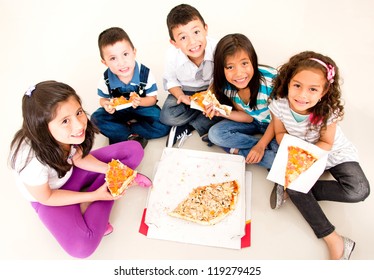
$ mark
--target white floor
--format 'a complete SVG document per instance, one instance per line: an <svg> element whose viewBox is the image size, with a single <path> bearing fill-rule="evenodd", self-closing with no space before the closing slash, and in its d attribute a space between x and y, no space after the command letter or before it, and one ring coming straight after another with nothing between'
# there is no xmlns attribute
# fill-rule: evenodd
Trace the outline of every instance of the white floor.
<svg viewBox="0 0 374 280"><path fill-rule="evenodd" d="M0 232L0 260L71 260L41 223L28 202L24 200L16 188L11 172L6 165L10 141L21 124L20 98L29 84L48 79L53 79L65 82L73 86L81 97L87 111L91 113L97 106L96 85L99 75L104 69L100 62L96 44L97 37L100 31L110 26L126 26L138 47L138 56L153 68L161 90L162 84L163 55L168 43L165 22L166 13L180 1L140 1L133 4L140 11L143 3L156 5L162 16L154 16L155 7L143 12L154 21L153 31L146 36L140 36L138 23L134 25L123 19L113 19L113 13L104 13L102 3L90 3L90 9L80 2L58 1L58 7L48 1L0 1L0 27L4 41L0 45L3 60L0 75L4 99L1 113L1 180L0 201L2 226ZM297 51L311 49L331 55L341 67L346 114L341 125L347 136L358 148L362 166L370 182L374 182L372 141L374 137L373 124L374 120L373 105L372 74L374 39L371 29L374 23L373 3L369 1L311 1L273 1L274 9L270 9L268 2L255 2L235 0L236 8L241 7L238 16L224 24L221 19L226 17L211 13L211 6L203 1L187 1L201 10L209 24L211 35L217 38L232 32L243 32L253 39L262 63L277 66ZM323 241L317 239L292 203L288 201L281 209L274 211L269 207L269 197L273 184L266 179L267 171L255 166L246 166L253 176L252 193L252 218L251 247L240 250L227 249L151 239L137 232L147 197L147 188L131 188L125 197L116 203L111 216L114 232L105 238L89 260L195 260L324 260L329 257ZM355 240L357 244L352 256L352 260L374 260L374 196L370 195L366 201L354 204L320 202L326 214L336 227L338 232ZM154 165L160 157L166 141L166 137L156 140L151 140L145 150L145 156L138 170L152 177ZM182 148L219 152L223 152L217 147L208 148L195 133ZM262 17L265 13L245 12L243 8L265 11L270 15L265 21ZM214 13L225 15L229 6L218 6ZM125 2L110 0L111 8L122 7ZM96 148L106 144L106 138L98 136ZM135 12L131 19L137 23L140 17ZM160 90L160 99L164 98L164 92ZM330 11L324 17L318 18L326 11Z"/></svg>
<svg viewBox="0 0 374 280"><path fill-rule="evenodd" d="M147 189L138 187L129 190L124 198L116 202L110 220L114 227L114 232L103 239L98 249L89 259L94 260L139 259L201 259L210 260L214 259L295 260L321 260L329 258L323 241L316 239L313 233L292 203L288 201L280 210L272 210L269 205L269 197L273 184L266 180L267 171L256 166L247 166L247 170L251 171L253 176L252 189L252 218L251 247L239 250L219 248L153 239L148 238L138 232L141 219L147 196ZM12 214L5 217L5 225L10 225L7 230L2 232L2 254L6 251L6 259L71 259L59 246L51 235L40 222L28 203L9 190L7 205L13 205ZM374 245L372 237L374 233L374 228L371 219L365 221L364 217L373 212L373 198L369 197L364 203L350 204L327 202L321 203L327 215L336 226L339 232L355 240L357 245L352 256L354 260L374 259ZM145 156L138 170L148 176L152 176L155 163L159 160L166 141L166 137L150 141L145 150ZM223 152L219 147L209 147L194 133L181 148L215 152ZM106 138L99 136L97 145L106 144Z"/></svg>

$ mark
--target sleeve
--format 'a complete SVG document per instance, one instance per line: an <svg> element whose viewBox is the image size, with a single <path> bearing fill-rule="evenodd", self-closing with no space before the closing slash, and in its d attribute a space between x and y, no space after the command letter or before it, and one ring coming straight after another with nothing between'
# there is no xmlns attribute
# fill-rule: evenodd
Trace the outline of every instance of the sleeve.
<svg viewBox="0 0 374 280"><path fill-rule="evenodd" d="M176 62L177 53L177 49L173 46L171 46L168 50L166 54L165 71L164 70L163 81L163 86L165 90L169 90L169 89L174 87L181 86L181 85L177 78L176 72L177 60Z"/></svg>
<svg viewBox="0 0 374 280"><path fill-rule="evenodd" d="M277 74L277 70L276 69L269 66L264 66L262 65L258 67L265 81L261 80L260 91L261 91L269 97L270 96L273 89L274 81L275 78Z"/></svg>
<svg viewBox="0 0 374 280"><path fill-rule="evenodd" d="M108 90L108 86L106 84L105 80L104 75L102 75L98 83L97 93L99 97L106 98L110 98L110 95Z"/></svg>
<svg viewBox="0 0 374 280"><path fill-rule="evenodd" d="M145 88L146 96L157 96L158 92L158 89L156 81L154 76L151 70L149 70L147 82L147 84Z"/></svg>
<svg viewBox="0 0 374 280"><path fill-rule="evenodd" d="M22 182L30 186L35 186L44 184L48 182L48 167L43 164L40 162L35 158L33 158L27 165L19 174L19 176Z"/></svg>
<svg viewBox="0 0 374 280"><path fill-rule="evenodd" d="M268 107L269 107L269 109L273 114L276 117L282 121L283 116L282 118L280 107L279 100L274 99L274 100L271 101Z"/></svg>

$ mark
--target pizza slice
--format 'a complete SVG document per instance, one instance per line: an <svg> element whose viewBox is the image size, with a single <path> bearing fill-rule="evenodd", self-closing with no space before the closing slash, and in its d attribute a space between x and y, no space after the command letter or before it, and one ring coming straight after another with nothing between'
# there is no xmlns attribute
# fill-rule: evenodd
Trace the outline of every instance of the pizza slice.
<svg viewBox="0 0 374 280"><path fill-rule="evenodd" d="M130 168L122 163L118 160L112 159L112 161L108 163L108 169L105 176L105 181L107 182L108 188L111 194L115 197L121 194L128 188L130 183L134 180L137 174L137 171Z"/></svg>
<svg viewBox="0 0 374 280"><path fill-rule="evenodd" d="M312 166L314 162L315 162L319 159L314 156L314 155L307 151L299 147L295 146L288 146L288 159L286 167L285 176L285 184L284 188L287 188L300 174L304 172Z"/></svg>
<svg viewBox="0 0 374 280"><path fill-rule="evenodd" d="M168 213L170 216L197 223L203 225L214 225L221 221L231 213L234 211L237 204L239 192L239 185L236 180L220 183L212 184L195 188L189 194L174 210Z"/></svg>
<svg viewBox="0 0 374 280"><path fill-rule="evenodd" d="M110 105L118 110L119 110L131 107L132 106L132 102L135 98L139 96L137 93L133 93L128 99L123 96L118 97L110 99Z"/></svg>
<svg viewBox="0 0 374 280"><path fill-rule="evenodd" d="M212 103L214 107L214 109L218 111L223 115L229 116L231 114L232 108L233 107L221 104L220 104L215 95L209 90L206 91L198 92L191 96L191 108L197 109L202 111L205 112L205 105L207 105ZM210 120L214 116L209 116Z"/></svg>

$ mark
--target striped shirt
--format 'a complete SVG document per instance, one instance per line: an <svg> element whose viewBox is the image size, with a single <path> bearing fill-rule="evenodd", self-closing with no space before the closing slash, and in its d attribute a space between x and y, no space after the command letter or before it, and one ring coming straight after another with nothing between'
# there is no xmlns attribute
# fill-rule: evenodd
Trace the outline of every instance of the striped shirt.
<svg viewBox="0 0 374 280"><path fill-rule="evenodd" d="M289 104L288 99L284 98L279 98L281 99L272 100L269 106L270 111L283 123L287 132L291 135L313 144L317 143L320 137L320 131L310 129L310 120L308 118L298 123L293 116ZM358 155L356 149L351 142L348 141L340 127L337 125L333 147L331 149L329 153L326 169L333 167L341 163L349 161L354 161L358 162ZM333 122L333 116L327 122L327 126Z"/></svg>
<svg viewBox="0 0 374 280"><path fill-rule="evenodd" d="M278 72L273 68L264 66L259 66L258 69L266 81L260 80L260 85L258 94L257 98L257 102L256 107L258 108L252 109L250 108L249 104L245 104L240 97L236 88L232 87L229 83L224 90L224 94L229 97L233 95L232 101L238 105L245 112L251 116L259 122L270 123L271 117L270 112L268 108L270 94L273 88L273 79Z"/></svg>
<svg viewBox="0 0 374 280"><path fill-rule="evenodd" d="M136 92L137 89L140 83L140 62L135 63L134 73L132 78L128 85L124 83L109 69L108 74L109 84L112 90L113 89L119 88L121 92ZM144 89L146 96L157 96L158 90L155 78L154 77L150 70L148 74L147 84ZM110 98L111 96L107 87L105 78L103 73L99 81L97 92L100 97L106 98Z"/></svg>

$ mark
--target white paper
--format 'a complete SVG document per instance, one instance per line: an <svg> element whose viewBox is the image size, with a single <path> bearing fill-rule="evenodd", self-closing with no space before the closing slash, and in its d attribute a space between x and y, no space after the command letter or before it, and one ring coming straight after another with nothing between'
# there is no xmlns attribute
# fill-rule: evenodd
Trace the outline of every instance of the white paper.
<svg viewBox="0 0 374 280"><path fill-rule="evenodd" d="M195 102L196 101L191 100L190 108L199 110L204 112L204 109ZM222 109L215 106L212 107L223 115L227 115L226 111ZM223 105L220 106L224 106L228 108L231 113L232 108L231 106ZM208 105L210 103L207 103L204 105Z"/></svg>
<svg viewBox="0 0 374 280"><path fill-rule="evenodd" d="M113 107L118 111L119 110L127 109L126 108L132 107L132 102L129 103L123 104Z"/></svg>
<svg viewBox="0 0 374 280"><path fill-rule="evenodd" d="M288 186L288 188L294 190L305 193L309 192L309 191L324 171L327 163L328 151L323 150L318 147L299 138L292 136L288 134L285 134L280 145L271 169L267 177L268 180L275 182L283 186L285 185L285 175L286 167L288 159L288 146L296 146L301 148L309 152L319 159L308 169L304 172Z"/></svg>
<svg viewBox="0 0 374 280"><path fill-rule="evenodd" d="M246 193L245 174L245 162L242 156L218 153L205 152L185 149L165 148L162 155L155 174L152 187L149 192L145 222L149 226L147 237L152 238L182 242L195 244L240 249L241 245L241 237L245 234L244 230L246 218ZM172 211L190 192L194 188L212 183L217 183L232 180L237 180L240 186L240 191L236 208L232 213L219 223L207 226L169 216L168 212Z"/></svg>

